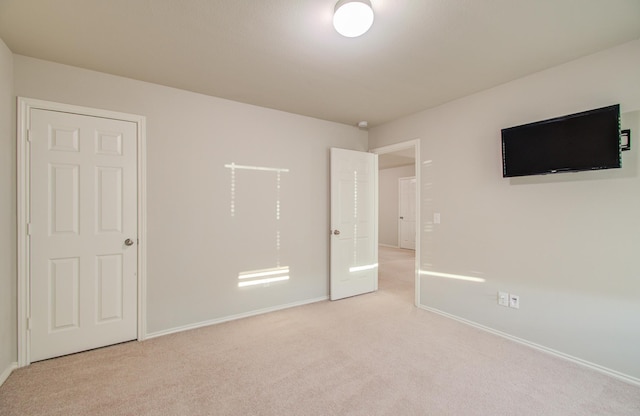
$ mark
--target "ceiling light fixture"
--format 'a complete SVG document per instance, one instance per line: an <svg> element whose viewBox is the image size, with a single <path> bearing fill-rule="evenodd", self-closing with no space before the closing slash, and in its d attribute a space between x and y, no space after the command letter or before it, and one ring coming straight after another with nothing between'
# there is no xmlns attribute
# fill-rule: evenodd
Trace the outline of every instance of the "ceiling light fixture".
<svg viewBox="0 0 640 416"><path fill-rule="evenodd" d="M336 3L333 20L333 25L337 32L346 37L357 37L362 35L367 32L373 23L374 17L373 9L369 0L340 0Z"/></svg>

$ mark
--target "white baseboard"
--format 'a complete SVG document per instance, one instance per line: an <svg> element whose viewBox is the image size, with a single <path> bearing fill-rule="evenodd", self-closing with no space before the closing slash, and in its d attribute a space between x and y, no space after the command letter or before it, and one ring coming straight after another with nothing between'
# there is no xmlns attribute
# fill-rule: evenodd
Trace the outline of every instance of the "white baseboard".
<svg viewBox="0 0 640 416"><path fill-rule="evenodd" d="M398 245L394 245L379 243L378 245L383 247L394 248L399 248L399 246Z"/></svg>
<svg viewBox="0 0 640 416"><path fill-rule="evenodd" d="M247 312L243 313L215 319L200 322L151 333L149 333L145 336L145 340L171 334L190 330L218 324L235 320L268 313L299 306L329 300L328 296L315 298L291 303Z"/></svg>
<svg viewBox="0 0 640 416"><path fill-rule="evenodd" d="M0 375L0 386L2 386L7 379L14 370L18 368L18 363L16 362L12 362Z"/></svg>
<svg viewBox="0 0 640 416"><path fill-rule="evenodd" d="M418 305L418 308L432 312L488 332L518 343L555 356L572 362L621 380L633 385L640 386L640 379L608 368L564 353L529 341L483 325L448 313L440 310L422 305Z"/></svg>

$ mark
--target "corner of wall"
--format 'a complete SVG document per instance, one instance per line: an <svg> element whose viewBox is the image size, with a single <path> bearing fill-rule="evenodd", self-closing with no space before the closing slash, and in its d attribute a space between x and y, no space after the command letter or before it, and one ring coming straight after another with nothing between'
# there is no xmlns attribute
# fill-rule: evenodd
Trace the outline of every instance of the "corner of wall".
<svg viewBox="0 0 640 416"><path fill-rule="evenodd" d="M0 385L1 387L14 370L18 368L18 366L17 362L13 362L8 365L0 374Z"/></svg>
<svg viewBox="0 0 640 416"><path fill-rule="evenodd" d="M15 118L16 112L14 86L13 54L0 38L0 189L0 194L4 196L0 202L0 372L0 385L17 366L17 331L16 308L16 270L17 266L16 253L16 143L15 139L16 127Z"/></svg>

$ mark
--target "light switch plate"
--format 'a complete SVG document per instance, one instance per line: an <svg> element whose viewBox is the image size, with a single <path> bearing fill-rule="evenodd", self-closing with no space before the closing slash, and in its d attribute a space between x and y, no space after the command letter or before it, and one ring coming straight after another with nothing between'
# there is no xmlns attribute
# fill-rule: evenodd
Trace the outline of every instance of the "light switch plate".
<svg viewBox="0 0 640 416"><path fill-rule="evenodd" d="M509 305L509 294L506 292L498 292L498 304L502 306L508 307Z"/></svg>
<svg viewBox="0 0 640 416"><path fill-rule="evenodd" d="M519 301L519 296L517 295L511 294L509 297L509 307L517 309L519 309L520 304Z"/></svg>

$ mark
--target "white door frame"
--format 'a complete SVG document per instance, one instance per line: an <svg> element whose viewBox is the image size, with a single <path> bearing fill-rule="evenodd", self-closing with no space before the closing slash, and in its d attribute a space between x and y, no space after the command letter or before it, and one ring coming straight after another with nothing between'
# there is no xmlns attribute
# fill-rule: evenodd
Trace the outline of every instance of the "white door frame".
<svg viewBox="0 0 640 416"><path fill-rule="evenodd" d="M419 272L420 268L420 258L421 248L420 219L420 205L421 183L420 179L421 175L420 166L420 138L377 148L369 150L370 152L378 154L378 155L383 154L396 152L402 150L413 149L415 158L414 163L414 169L416 180L416 239L415 262L415 305L418 306L421 304L420 299L420 276Z"/></svg>
<svg viewBox="0 0 640 416"><path fill-rule="evenodd" d="M22 97L18 97L17 120L18 124L17 139L17 245L18 262L17 266L18 278L17 287L18 367L30 365L30 343L29 330L30 308L30 249L28 229L30 206L30 162L29 158L30 150L28 126L30 125L30 113L32 109L39 109L134 122L137 126L137 193L138 240L137 248L138 254L137 277L138 285L137 308L137 340L144 340L146 332L146 118L143 116L46 101Z"/></svg>

